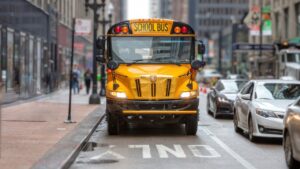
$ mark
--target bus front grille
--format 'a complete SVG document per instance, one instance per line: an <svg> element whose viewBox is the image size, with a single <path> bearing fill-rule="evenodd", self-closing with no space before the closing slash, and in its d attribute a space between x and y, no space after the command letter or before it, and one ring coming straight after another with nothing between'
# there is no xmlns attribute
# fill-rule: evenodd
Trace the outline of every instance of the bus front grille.
<svg viewBox="0 0 300 169"><path fill-rule="evenodd" d="M141 97L142 96L141 89L140 81L141 80L137 79L135 80L137 93L138 97Z"/></svg>
<svg viewBox="0 0 300 169"><path fill-rule="evenodd" d="M166 92L166 96L170 96L171 83L171 79L167 79Z"/></svg>
<svg viewBox="0 0 300 169"><path fill-rule="evenodd" d="M151 83L151 95L152 97L156 97L156 83Z"/></svg>

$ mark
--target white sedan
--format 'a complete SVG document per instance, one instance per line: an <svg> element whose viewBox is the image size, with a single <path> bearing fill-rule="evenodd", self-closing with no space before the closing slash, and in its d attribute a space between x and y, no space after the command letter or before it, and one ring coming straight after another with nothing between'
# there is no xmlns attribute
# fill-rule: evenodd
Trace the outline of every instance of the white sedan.
<svg viewBox="0 0 300 169"><path fill-rule="evenodd" d="M282 138L283 128L283 119L287 108L289 104L293 103L300 95L300 81L271 80L252 80L245 84L241 90L238 94L236 99L234 103L234 127L237 132L243 131L248 133L250 141L254 141L258 137L278 138Z"/></svg>

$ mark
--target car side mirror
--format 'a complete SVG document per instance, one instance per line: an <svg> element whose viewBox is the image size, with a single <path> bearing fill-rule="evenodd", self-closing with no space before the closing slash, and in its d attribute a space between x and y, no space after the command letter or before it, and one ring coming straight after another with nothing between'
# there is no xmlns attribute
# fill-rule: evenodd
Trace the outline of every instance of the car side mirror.
<svg viewBox="0 0 300 169"><path fill-rule="evenodd" d="M243 94L245 95L241 95L241 98L244 100L251 100L251 95L249 94Z"/></svg>

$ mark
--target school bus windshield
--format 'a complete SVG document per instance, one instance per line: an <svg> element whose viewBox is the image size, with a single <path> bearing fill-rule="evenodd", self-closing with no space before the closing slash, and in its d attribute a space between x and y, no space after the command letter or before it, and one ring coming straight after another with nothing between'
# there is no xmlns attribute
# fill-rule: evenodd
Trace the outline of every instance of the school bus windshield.
<svg viewBox="0 0 300 169"><path fill-rule="evenodd" d="M192 37L112 37L111 41L112 59L120 63L190 63L192 56Z"/></svg>

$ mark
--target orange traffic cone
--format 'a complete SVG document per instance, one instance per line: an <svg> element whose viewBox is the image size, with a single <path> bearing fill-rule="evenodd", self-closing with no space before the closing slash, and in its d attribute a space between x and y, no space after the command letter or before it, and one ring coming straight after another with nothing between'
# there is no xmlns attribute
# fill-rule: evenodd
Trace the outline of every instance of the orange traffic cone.
<svg viewBox="0 0 300 169"><path fill-rule="evenodd" d="M203 93L206 94L207 93L207 89L205 88L203 88Z"/></svg>

